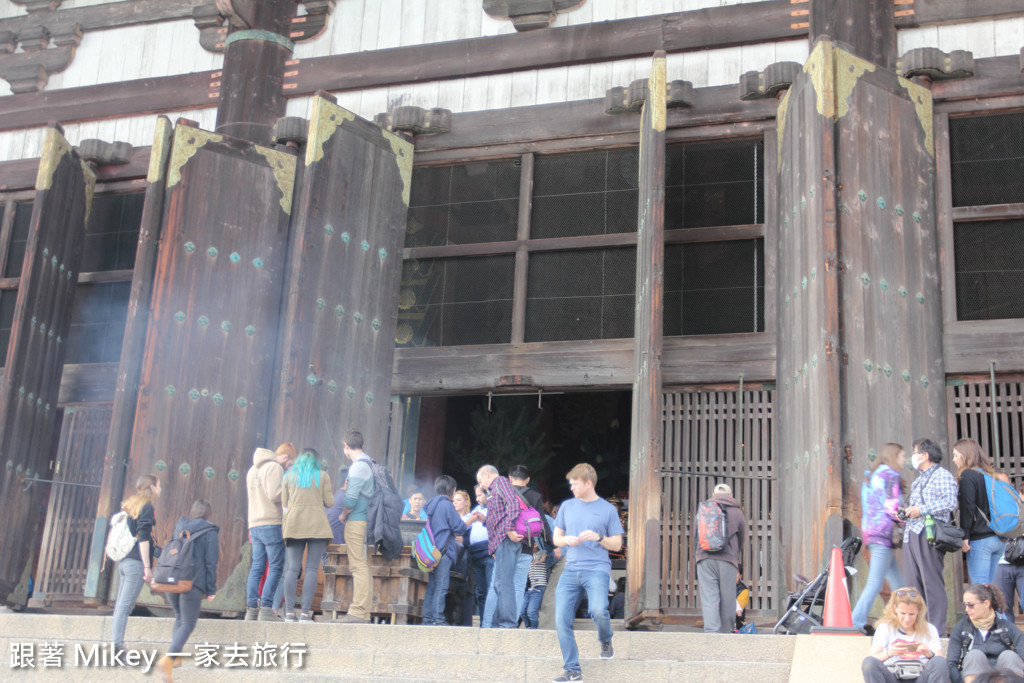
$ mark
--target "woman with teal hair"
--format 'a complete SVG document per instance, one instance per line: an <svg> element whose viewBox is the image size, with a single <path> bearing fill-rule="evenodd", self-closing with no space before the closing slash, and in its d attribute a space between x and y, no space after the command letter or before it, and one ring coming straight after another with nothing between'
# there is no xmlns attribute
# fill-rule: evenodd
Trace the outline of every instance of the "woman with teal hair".
<svg viewBox="0 0 1024 683"><path fill-rule="evenodd" d="M306 553L300 615L297 621L312 621L311 607L317 585L318 565L328 542L334 537L325 510L335 502L328 472L322 471L319 455L314 449L307 448L299 456L282 481L282 505L284 509L282 533L286 546L284 581L285 591L285 622L296 621L294 610L298 578L304 552Z"/></svg>

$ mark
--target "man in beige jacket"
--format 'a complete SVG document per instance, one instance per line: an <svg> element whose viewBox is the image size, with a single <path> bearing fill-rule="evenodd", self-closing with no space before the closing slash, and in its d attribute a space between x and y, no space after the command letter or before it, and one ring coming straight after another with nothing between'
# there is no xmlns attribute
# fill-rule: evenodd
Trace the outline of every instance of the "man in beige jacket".
<svg viewBox="0 0 1024 683"><path fill-rule="evenodd" d="M247 475L248 509L248 522L252 551L252 564L246 585L246 620L281 621L272 610L272 600L276 589L282 577L285 555L285 548L282 532L282 518L281 489L284 470L283 466L288 460L288 453L277 454L269 449L257 448L253 456L253 464ZM262 592L258 590L264 568L270 564Z"/></svg>

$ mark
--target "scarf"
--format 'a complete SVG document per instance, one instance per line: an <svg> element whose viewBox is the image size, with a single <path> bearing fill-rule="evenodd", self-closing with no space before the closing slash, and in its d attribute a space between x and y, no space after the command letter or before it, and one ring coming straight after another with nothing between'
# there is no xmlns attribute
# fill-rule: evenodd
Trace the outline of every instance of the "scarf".
<svg viewBox="0 0 1024 683"><path fill-rule="evenodd" d="M980 619L971 619L972 624L978 629L987 632L992 630L996 618L996 614L994 610L991 610L986 618Z"/></svg>

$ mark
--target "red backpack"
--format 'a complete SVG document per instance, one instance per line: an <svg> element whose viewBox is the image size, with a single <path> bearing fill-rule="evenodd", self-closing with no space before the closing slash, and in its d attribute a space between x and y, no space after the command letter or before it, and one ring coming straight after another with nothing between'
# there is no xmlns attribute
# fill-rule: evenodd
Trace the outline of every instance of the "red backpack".
<svg viewBox="0 0 1024 683"><path fill-rule="evenodd" d="M713 500L707 500L699 504L695 521L697 528L698 543L703 551L711 553L720 552L727 546L727 517L723 507Z"/></svg>

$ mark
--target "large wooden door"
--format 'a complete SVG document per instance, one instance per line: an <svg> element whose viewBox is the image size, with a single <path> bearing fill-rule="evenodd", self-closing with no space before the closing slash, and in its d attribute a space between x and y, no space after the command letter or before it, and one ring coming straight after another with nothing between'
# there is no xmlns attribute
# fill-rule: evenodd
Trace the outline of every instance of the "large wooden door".
<svg viewBox="0 0 1024 683"><path fill-rule="evenodd" d="M748 520L748 541L742 549L743 579L751 588L751 610L760 614L773 614L780 608L780 547L777 542L778 520L772 513L772 502L778 500L778 483L773 454L773 391L763 389L709 390L695 389L664 392L664 451L661 468L662 513L661 570L661 604L666 620L700 613L693 553L693 519L698 503L711 497L715 484L722 482L730 485Z"/></svg>
<svg viewBox="0 0 1024 683"><path fill-rule="evenodd" d="M270 393L278 334L295 164L295 156L222 135L210 133L179 122L175 130L168 168L163 220L125 490L130 493L139 474L155 473L165 489L157 504L157 540L165 543L175 520L199 497L213 505L212 521L220 527L221 558L217 585L223 589L236 569L238 575L210 607L239 607L247 568L239 568L240 549L247 541L247 510L245 476L255 447L266 445ZM145 587L139 604L164 604L163 598L150 595Z"/></svg>
<svg viewBox="0 0 1024 683"><path fill-rule="evenodd" d="M0 600L18 608L27 604L27 590L42 518L44 489L33 479L49 479L60 379L62 374L65 344L73 306L86 223L96 177L66 141L59 127L48 128L36 182L36 190L0 396L0 504L5 522L0 528Z"/></svg>

